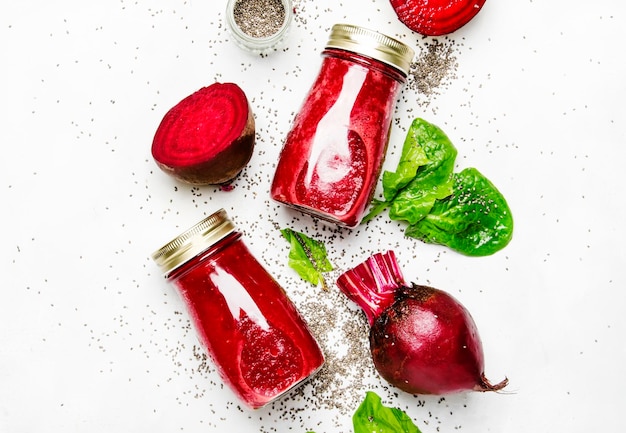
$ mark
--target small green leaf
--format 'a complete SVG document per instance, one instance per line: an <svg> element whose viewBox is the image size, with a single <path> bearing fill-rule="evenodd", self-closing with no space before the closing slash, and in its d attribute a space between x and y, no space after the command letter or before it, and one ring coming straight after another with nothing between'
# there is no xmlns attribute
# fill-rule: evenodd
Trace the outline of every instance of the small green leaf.
<svg viewBox="0 0 626 433"><path fill-rule="evenodd" d="M287 228L280 230L282 234L290 244L289 259L288 265L297 272L301 278L317 286L321 283L323 288L327 290L327 285L323 275L326 272L332 271L333 267L327 258L327 252L324 244L292 229Z"/></svg>
<svg viewBox="0 0 626 433"><path fill-rule="evenodd" d="M368 391L365 398L353 416L354 433L422 433L407 414L399 409L383 406L380 397L372 391Z"/></svg>

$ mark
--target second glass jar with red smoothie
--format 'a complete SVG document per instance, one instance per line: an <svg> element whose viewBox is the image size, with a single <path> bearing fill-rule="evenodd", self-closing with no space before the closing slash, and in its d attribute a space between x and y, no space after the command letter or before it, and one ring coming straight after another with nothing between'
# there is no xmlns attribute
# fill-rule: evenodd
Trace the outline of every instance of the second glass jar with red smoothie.
<svg viewBox="0 0 626 433"><path fill-rule="evenodd" d="M246 405L255 409L270 403L315 373L323 365L324 357L317 342L284 290L255 258L242 240L242 236L223 209L216 212L184 232L155 252L153 258L163 271L168 281L176 287L183 300L202 345L214 363L221 378Z"/></svg>
<svg viewBox="0 0 626 433"><path fill-rule="evenodd" d="M275 200L309 214L345 227L354 227L359 224L372 197L384 159L393 115L397 98L406 78L415 51L401 42L377 32L352 25L338 24L333 27L326 47L322 54L323 59L320 71L292 125L282 149L271 187L271 197Z"/></svg>

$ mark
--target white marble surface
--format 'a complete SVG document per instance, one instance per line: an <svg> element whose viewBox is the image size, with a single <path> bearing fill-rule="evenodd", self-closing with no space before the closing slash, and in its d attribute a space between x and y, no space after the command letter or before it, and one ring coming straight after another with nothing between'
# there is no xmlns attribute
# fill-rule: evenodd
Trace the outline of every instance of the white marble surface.
<svg viewBox="0 0 626 433"><path fill-rule="evenodd" d="M626 143L625 75L626 5L610 0L591 2L490 0L474 21L441 41L452 45L458 68L431 96L406 88L399 103L386 167L392 169L410 120L418 115L442 127L459 149L458 167L479 167L507 197L516 221L515 238L505 250L487 258L468 258L439 247L403 238L402 227L383 216L353 231L321 226L268 200L268 189L281 142L319 66L319 55L332 23L360 24L400 38L420 51L431 41L410 33L396 18L387 0L297 0L294 26L284 50L263 58L245 53L231 42L223 24L225 1L41 1L4 2L0 16L0 142L4 151L0 164L0 201L2 208L0 258L4 289L0 293L0 432L210 432L208 431L352 432L351 414L367 389L380 393L385 403L406 410L423 432L617 432L622 421L625 361L626 207L621 190ZM510 377L507 393L465 394L445 397L411 396L389 389L375 374L359 379L347 374L346 383L313 381L297 393L255 413L243 408L220 383L213 369L200 364L197 343L181 304L148 255L176 234L223 206L244 232L250 248L275 275L312 322L320 319L307 305L313 298L337 310L338 319L358 327L364 324L359 312L332 291L327 294L300 281L287 265L287 246L276 227L290 226L326 241L337 270L349 268L375 252L394 248L408 279L450 291L472 311L482 335L490 378ZM158 170L150 156L151 137L164 113L184 96L215 81L236 81L249 96L258 122L255 155L229 193L212 187L194 188L177 183ZM332 338L341 347L341 332L320 336L326 345ZM342 409L332 406L332 399L346 403Z"/></svg>

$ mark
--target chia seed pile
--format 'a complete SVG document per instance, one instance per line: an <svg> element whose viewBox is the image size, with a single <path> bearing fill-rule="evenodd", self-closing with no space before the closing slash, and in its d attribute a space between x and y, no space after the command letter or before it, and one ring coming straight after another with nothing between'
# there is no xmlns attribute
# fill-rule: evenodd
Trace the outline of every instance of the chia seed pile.
<svg viewBox="0 0 626 433"><path fill-rule="evenodd" d="M451 79L456 78L457 59L454 52L455 44L454 40L445 39L444 41L436 39L425 43L415 60L411 63L407 81L407 87L428 98L420 104L424 107L430 104L430 98L438 94L441 87L447 85Z"/></svg>
<svg viewBox="0 0 626 433"><path fill-rule="evenodd" d="M312 288L299 309L307 320L311 331L317 339L325 356L325 362L319 372L309 380L308 385L295 389L293 399L305 399L314 406L337 410L344 415L352 414L363 398L364 390L372 388L367 382L373 377L378 378L372 362L369 350L369 327L364 314L335 287L331 286L322 296L314 291L321 289ZM335 281L336 277L334 274L328 281Z"/></svg>
<svg viewBox="0 0 626 433"><path fill-rule="evenodd" d="M235 22L242 32L254 38L265 38L270 37L279 31L284 22L286 14L285 8L281 0L237 0L234 5L233 13Z"/></svg>

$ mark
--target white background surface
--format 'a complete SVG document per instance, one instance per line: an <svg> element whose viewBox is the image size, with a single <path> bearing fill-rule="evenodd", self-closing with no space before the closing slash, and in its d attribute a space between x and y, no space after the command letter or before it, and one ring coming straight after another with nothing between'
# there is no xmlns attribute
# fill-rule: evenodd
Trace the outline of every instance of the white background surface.
<svg viewBox="0 0 626 433"><path fill-rule="evenodd" d="M385 215L353 231L325 227L269 201L268 192L274 165L287 129L318 69L321 52L332 23L343 22L363 25L402 39L419 51L429 40L409 32L397 19L387 0L301 0L286 49L264 58L243 52L230 39L223 25L225 1L37 1L4 2L0 16L0 202L2 206L0 261L4 284L0 294L0 432L234 431L350 432L353 406L369 388L381 394L385 404L403 408L424 432L618 432L623 421L626 260L626 209L622 188L626 142L625 75L626 6L617 1L574 2L568 1L490 0L472 23L441 41L452 41L459 68L437 95L425 96L406 88L399 103L386 168L393 168L410 120L418 115L442 127L459 149L458 167L475 166L494 182L509 201L516 223L514 239L505 250L486 258L466 258L441 247L403 238L401 224L391 223ZM472 311L484 341L488 376L495 381L506 375L511 381L505 393L413 397L387 388L375 374L330 396L350 404L342 410L315 399L315 380L297 394L256 412L245 409L220 384L214 370L199 365L195 338L179 301L148 256L154 249L222 206L241 228L250 247L302 308L306 299L327 297L340 314L362 324L358 310L335 301L336 287L328 295L304 283L287 267L287 246L276 227L290 226L327 242L331 259L339 270L354 266L375 252L394 248L408 279L450 291ZM157 169L150 155L151 138L164 113L182 98L213 81L236 81L249 96L258 123L255 154L230 193L211 187L193 188L173 181Z"/></svg>

